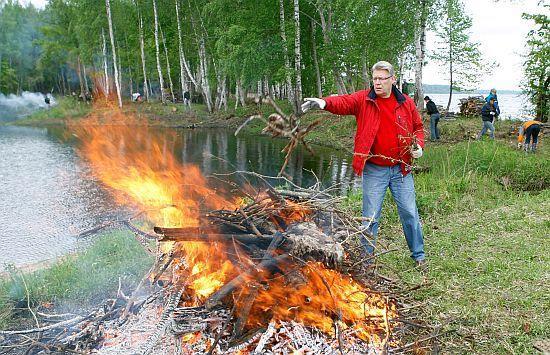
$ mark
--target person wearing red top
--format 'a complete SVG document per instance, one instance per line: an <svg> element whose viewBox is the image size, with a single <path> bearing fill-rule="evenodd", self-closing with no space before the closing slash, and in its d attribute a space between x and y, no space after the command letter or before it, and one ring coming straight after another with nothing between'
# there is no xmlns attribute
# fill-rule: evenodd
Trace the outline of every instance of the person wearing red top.
<svg viewBox="0 0 550 355"><path fill-rule="evenodd" d="M363 176L363 207L364 227L371 238L361 237L366 252L370 255L374 254L383 200L388 187L397 205L398 212L408 246L416 265L423 270L426 268L423 235L416 200L413 177L410 173L412 168L412 159L421 158L424 144L424 132L421 118L412 99L400 92L395 85L396 80L393 66L384 60L373 65L372 72L373 86L368 90L362 90L349 95L332 96L324 98L305 98L301 108L303 112L313 109L323 109L338 115L355 115L357 124L354 146L354 153L352 165L355 173Z"/></svg>

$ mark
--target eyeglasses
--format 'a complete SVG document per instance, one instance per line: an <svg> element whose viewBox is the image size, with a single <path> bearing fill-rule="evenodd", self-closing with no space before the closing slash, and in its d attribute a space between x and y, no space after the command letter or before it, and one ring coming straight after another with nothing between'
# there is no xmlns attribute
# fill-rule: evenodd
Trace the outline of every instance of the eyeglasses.
<svg viewBox="0 0 550 355"><path fill-rule="evenodd" d="M373 78L373 82L379 81L380 82L384 81L392 77L393 76L389 76L387 77L375 77Z"/></svg>

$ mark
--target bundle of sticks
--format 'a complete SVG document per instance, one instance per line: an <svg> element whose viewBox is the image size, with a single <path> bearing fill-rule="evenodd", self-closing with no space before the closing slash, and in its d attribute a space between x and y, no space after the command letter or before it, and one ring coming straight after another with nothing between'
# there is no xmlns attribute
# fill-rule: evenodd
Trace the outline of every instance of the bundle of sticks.
<svg viewBox="0 0 550 355"><path fill-rule="evenodd" d="M466 116L477 116L481 115L481 110L484 104L485 104L485 100L480 96L471 96L467 98L460 99L460 111L461 115Z"/></svg>

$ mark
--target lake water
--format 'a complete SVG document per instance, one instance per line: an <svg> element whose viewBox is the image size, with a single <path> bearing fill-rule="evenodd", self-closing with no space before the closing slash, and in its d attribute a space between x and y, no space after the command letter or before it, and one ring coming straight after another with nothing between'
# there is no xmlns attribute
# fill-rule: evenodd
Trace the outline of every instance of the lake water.
<svg viewBox="0 0 550 355"><path fill-rule="evenodd" d="M75 238L78 234L101 223L119 218L127 218L133 211L126 211L115 204L112 197L102 185L94 179L86 162L82 161L77 152L73 142L68 142L65 128L39 128L0 126L0 255L0 265L11 264L18 266L55 258L87 245L90 241ZM252 171L275 177L283 162L284 156L280 152L287 141L265 137L249 136L234 137L233 131L221 129L205 130L176 130L176 139L166 146L180 162L196 164L205 175L242 171ZM340 184L338 188L343 192L352 184L356 184L350 163L350 155L322 147L314 147L315 155L310 154L300 147L293 155L286 171L295 183L302 186L311 186L316 180L312 172L327 185ZM173 132L172 128L150 130L156 134Z"/></svg>
<svg viewBox="0 0 550 355"><path fill-rule="evenodd" d="M526 97L518 94L498 94L499 106L501 110L501 119L517 119L524 120L527 115L528 117L529 111L533 107ZM482 96L475 94L459 94L453 93L450 108L450 112L459 112L460 99L472 96ZM438 94L426 93L437 105L445 107L447 106L449 94Z"/></svg>

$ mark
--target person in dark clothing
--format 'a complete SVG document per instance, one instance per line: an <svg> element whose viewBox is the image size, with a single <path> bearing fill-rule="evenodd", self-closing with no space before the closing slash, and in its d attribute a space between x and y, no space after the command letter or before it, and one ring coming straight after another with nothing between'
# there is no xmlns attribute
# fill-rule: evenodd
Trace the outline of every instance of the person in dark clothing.
<svg viewBox="0 0 550 355"><path fill-rule="evenodd" d="M540 132L541 128L541 122L537 120L531 120L522 124L519 131L518 141L521 147L522 142L524 147L525 153L530 151L534 153L536 149L538 142L538 136Z"/></svg>
<svg viewBox="0 0 550 355"><path fill-rule="evenodd" d="M429 96L425 96L424 99L426 106L427 112L430 116L430 141L440 140L440 133L438 127L437 128L440 118L440 114L435 103L431 100Z"/></svg>
<svg viewBox="0 0 550 355"><path fill-rule="evenodd" d="M44 100L46 104L46 105L50 106L50 101L49 94L45 94Z"/></svg>
<svg viewBox="0 0 550 355"><path fill-rule="evenodd" d="M185 91L183 95L183 100L184 106L189 107L190 107L191 101L191 96L189 91Z"/></svg>
<svg viewBox="0 0 550 355"><path fill-rule="evenodd" d="M494 104L495 100L492 98L483 106L481 112L482 117L483 125L482 129L477 138L478 140L481 139L484 134L488 131L490 131L490 138L494 140L494 133L495 129L493 124L495 119L498 115L498 112Z"/></svg>

